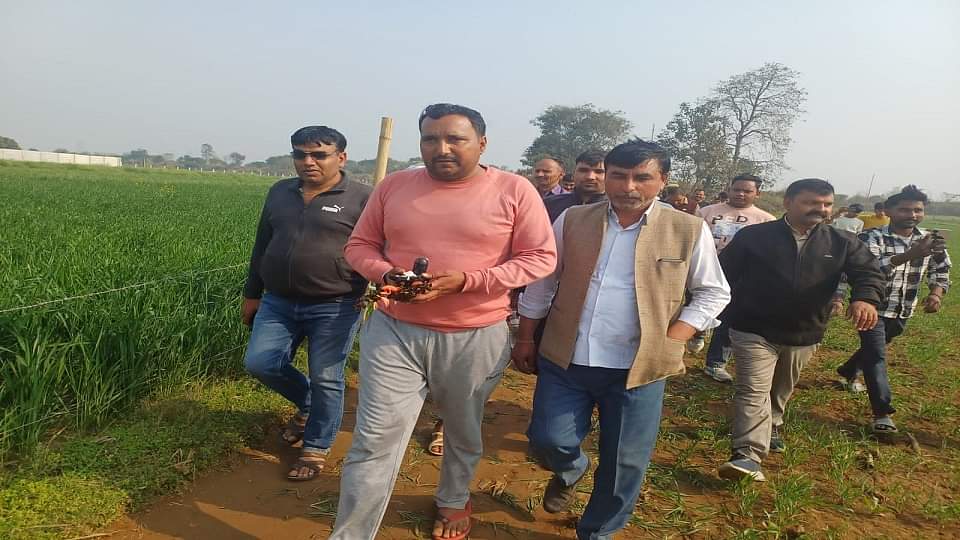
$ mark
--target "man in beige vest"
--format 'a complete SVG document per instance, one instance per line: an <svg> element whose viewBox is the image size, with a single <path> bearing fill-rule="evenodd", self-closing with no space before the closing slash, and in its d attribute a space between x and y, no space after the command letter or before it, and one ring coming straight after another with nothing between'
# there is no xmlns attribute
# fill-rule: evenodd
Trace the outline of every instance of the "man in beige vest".
<svg viewBox="0 0 960 540"><path fill-rule="evenodd" d="M528 436L533 450L554 474L544 495L544 509L555 514L568 508L575 498L576 486L591 465L579 446L590 430L593 407L599 408L600 450L592 494L577 528L578 539L608 539L626 524L636 503L657 436L666 377L684 373L684 344L696 332L716 325L715 319L730 299L729 288L720 267L711 233L703 220L655 202L666 183L670 167L670 157L660 145L636 140L617 146L605 158L607 201L567 209L554 223L559 262L553 275L529 285L520 302L520 327L512 358L519 371L539 374ZM534 339L534 328L546 317L546 326L538 351ZM692 301L684 307L684 290L691 291Z"/></svg>

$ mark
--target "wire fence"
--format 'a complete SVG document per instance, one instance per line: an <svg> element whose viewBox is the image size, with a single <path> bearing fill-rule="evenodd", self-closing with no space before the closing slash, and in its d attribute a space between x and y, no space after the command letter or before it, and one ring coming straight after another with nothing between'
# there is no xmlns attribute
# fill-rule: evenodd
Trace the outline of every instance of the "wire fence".
<svg viewBox="0 0 960 540"><path fill-rule="evenodd" d="M244 266L248 263L239 263L235 264L201 271L191 271L164 276L157 279L89 293L9 308L0 310L0 314L25 311L62 303L105 295L133 289L143 288L178 279L228 270ZM80 408L82 402L79 401L47 415L5 430L0 436L0 441L7 439L20 430L74 413ZM246 347L246 342L207 357L206 362L213 362L221 359ZM127 391L158 382L159 378L146 379L128 387Z"/></svg>
<svg viewBox="0 0 960 540"><path fill-rule="evenodd" d="M288 170L280 171L272 169L260 169L220 167L213 166L207 167L196 167L184 166L177 164L166 164L160 165L147 162L124 162L121 166L125 168L156 169L177 170L181 170L205 173L235 174L253 176L261 176L273 178L286 178L296 176L295 170Z"/></svg>
<svg viewBox="0 0 960 540"><path fill-rule="evenodd" d="M105 290L99 291L31 304L8 308L0 309L0 314L15 312L25 311L62 303L83 299L134 289L147 287L168 281L188 277L228 270L238 268L247 264L247 262L201 271L192 271L165 276L149 281L122 286Z"/></svg>

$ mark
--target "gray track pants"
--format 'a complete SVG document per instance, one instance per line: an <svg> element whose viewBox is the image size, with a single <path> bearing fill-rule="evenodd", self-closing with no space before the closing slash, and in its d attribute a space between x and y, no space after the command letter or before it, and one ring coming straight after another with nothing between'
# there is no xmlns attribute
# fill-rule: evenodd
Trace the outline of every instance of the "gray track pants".
<svg viewBox="0 0 960 540"><path fill-rule="evenodd" d="M817 349L817 345L803 346L788 346L771 343L759 335L730 329L729 334L736 361L735 395L733 400L734 412L732 427L732 451L759 463L768 455L772 427L782 425L786 405L800 376L801 370Z"/></svg>
<svg viewBox="0 0 960 540"><path fill-rule="evenodd" d="M361 334L359 400L352 445L343 465L337 515L331 540L373 539L383 518L410 437L429 389L444 421L444 453L439 484L435 497L438 507L463 508L469 499L469 487L482 452L481 428L484 405L499 381L510 357L509 332L505 322L482 328L450 333L439 332L398 321L377 311L364 326Z"/></svg>

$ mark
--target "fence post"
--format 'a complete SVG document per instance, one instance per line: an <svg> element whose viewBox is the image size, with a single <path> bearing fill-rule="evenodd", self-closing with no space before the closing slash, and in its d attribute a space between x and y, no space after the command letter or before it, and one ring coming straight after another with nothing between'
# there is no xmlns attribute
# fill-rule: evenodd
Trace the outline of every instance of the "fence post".
<svg viewBox="0 0 960 540"><path fill-rule="evenodd" d="M389 156L389 152L392 135L393 120L389 117L382 117L375 171L373 180L375 185L381 181L385 177Z"/></svg>

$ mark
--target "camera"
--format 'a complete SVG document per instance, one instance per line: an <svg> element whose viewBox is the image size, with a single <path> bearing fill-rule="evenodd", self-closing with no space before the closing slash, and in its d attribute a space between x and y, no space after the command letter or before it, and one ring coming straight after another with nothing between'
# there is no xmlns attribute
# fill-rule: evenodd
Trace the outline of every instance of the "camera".
<svg viewBox="0 0 960 540"><path fill-rule="evenodd" d="M422 274L426 273L429 263L429 259L425 257L418 257L414 262L412 270L399 275L391 276L390 279L399 285L409 285L417 281L424 281Z"/></svg>

